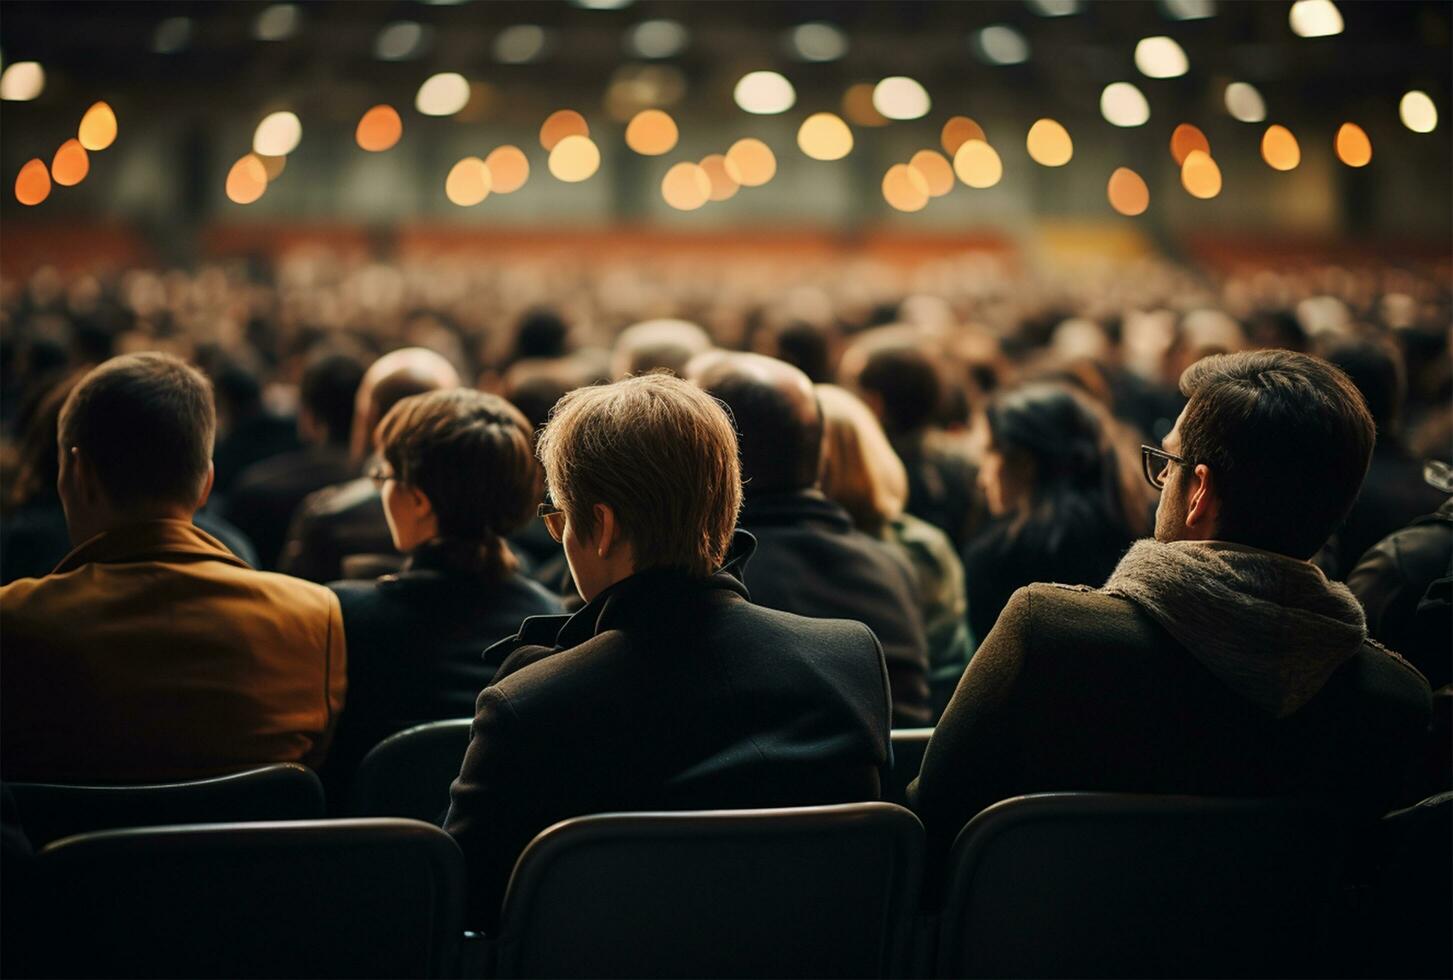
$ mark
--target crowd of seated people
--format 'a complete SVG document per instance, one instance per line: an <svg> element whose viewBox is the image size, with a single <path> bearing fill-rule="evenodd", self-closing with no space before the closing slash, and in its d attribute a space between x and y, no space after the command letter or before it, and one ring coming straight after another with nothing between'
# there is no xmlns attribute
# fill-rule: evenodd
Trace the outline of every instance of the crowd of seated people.
<svg viewBox="0 0 1453 980"><path fill-rule="evenodd" d="M340 795L371 746L415 722L472 716L471 740L442 821L469 861L472 923L490 926L515 859L534 834L561 818L602 811L776 806L878 799L890 761L889 728L936 726L910 797L940 861L961 826L985 805L1019 793L1069 789L1238 796L1335 796L1371 816L1445 787L1453 772L1422 769L1434 686L1450 679L1448 471L1428 485L1423 460L1449 459L1448 291L1433 278L1395 270L1230 276L1216 283L1160 264L1086 277L1033 279L966 257L906 274L878 267L758 269L718 295L669 264L655 281L636 270L519 264L476 275L452 265L281 263L270 282L229 267L68 283L49 270L0 290L6 495L0 530L0 777L7 781L116 782L192 778L280 760L307 763Z"/></svg>

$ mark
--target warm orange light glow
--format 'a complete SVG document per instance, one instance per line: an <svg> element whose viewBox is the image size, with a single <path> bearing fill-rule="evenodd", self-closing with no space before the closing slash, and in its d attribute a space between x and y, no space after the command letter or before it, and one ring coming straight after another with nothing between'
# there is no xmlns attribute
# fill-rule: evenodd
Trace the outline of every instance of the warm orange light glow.
<svg viewBox="0 0 1453 980"><path fill-rule="evenodd" d="M1218 166L1208 153L1198 150L1192 150L1187 156L1181 168L1181 177L1183 186L1191 195L1200 199L1210 199L1216 197L1222 190L1222 176Z"/></svg>
<svg viewBox="0 0 1453 980"><path fill-rule="evenodd" d="M875 83L859 83L849 86L845 93L842 102L843 115L854 125L866 127L880 127L889 125L891 121L879 111L874 104L873 99Z"/></svg>
<svg viewBox="0 0 1453 980"><path fill-rule="evenodd" d="M1150 201L1149 190L1144 180L1135 171L1121 166L1113 172L1108 182L1107 195L1110 204L1114 210L1123 215L1134 216L1144 213L1148 208Z"/></svg>
<svg viewBox="0 0 1453 980"><path fill-rule="evenodd" d="M114 112L106 102L101 101L92 105L83 116L78 129L78 137L81 145L88 151L101 151L110 146L117 137L118 127Z"/></svg>
<svg viewBox="0 0 1453 980"><path fill-rule="evenodd" d="M882 184L882 193L888 204L897 210L905 212L914 212L924 209L929 199L929 186L923 175L917 170L905 164L895 164L886 172Z"/></svg>
<svg viewBox="0 0 1453 980"><path fill-rule="evenodd" d="M492 192L502 194L511 193L523 186L528 179L530 171L529 162L522 150L512 145L503 145L492 151L484 160L491 173L492 179Z"/></svg>
<svg viewBox="0 0 1453 980"><path fill-rule="evenodd" d="M252 203L259 199L267 188L267 174L263 163L256 154L249 153L237 160L229 171L226 181L225 189L227 197L235 203L244 205Z"/></svg>
<svg viewBox="0 0 1453 980"><path fill-rule="evenodd" d="M401 138L403 130L402 121L398 112L391 105L381 104L368 110L361 118L356 128L355 139L361 149L371 152L383 152L395 146Z"/></svg>
<svg viewBox="0 0 1453 980"><path fill-rule="evenodd" d="M843 159L853 148L853 138L850 129L841 118L831 113L817 113L806 117L798 132L798 144L803 153L816 160L832 161Z"/></svg>
<svg viewBox="0 0 1453 980"><path fill-rule="evenodd" d="M908 165L924 178L928 194L932 197L940 197L950 192L954 185L954 174L952 166L944 156L931 149L923 149L914 154Z"/></svg>
<svg viewBox="0 0 1453 980"><path fill-rule="evenodd" d="M1364 167L1371 161L1373 153L1370 139L1360 126L1349 122L1342 125L1337 132L1335 140L1335 149L1338 157L1345 165L1356 168Z"/></svg>
<svg viewBox="0 0 1453 980"><path fill-rule="evenodd" d="M571 135L558 140L548 158L548 169L558 179L565 182L581 182L594 175L599 168L600 160L600 153L596 144L585 135Z"/></svg>
<svg viewBox="0 0 1453 980"><path fill-rule="evenodd" d="M1053 119L1043 118L1036 121L1027 134L1026 143L1027 150L1031 158L1041 165L1049 167L1059 167L1069 162L1073 155L1073 146L1072 141L1065 127Z"/></svg>
<svg viewBox="0 0 1453 980"><path fill-rule="evenodd" d="M458 161L451 169L446 179L446 195L450 202L461 207L469 207L479 204L491 193L492 175L484 161L477 157L467 157Z"/></svg>
<svg viewBox="0 0 1453 980"><path fill-rule="evenodd" d="M659 109L648 109L636 114L627 126L625 137L627 145L636 152L643 155L654 156L665 154L675 147L679 137L677 125L669 114Z"/></svg>
<svg viewBox="0 0 1453 980"><path fill-rule="evenodd" d="M753 138L744 138L734 143L729 149L726 155L725 169L729 176L744 187L755 187L763 185L770 181L776 172L776 163L775 156L770 148L760 140Z"/></svg>
<svg viewBox="0 0 1453 980"><path fill-rule="evenodd" d="M64 186L73 186L80 183L89 172L89 160L86 151L77 139L69 139L61 145L54 156L51 167L51 176L55 183Z"/></svg>
<svg viewBox="0 0 1453 980"><path fill-rule="evenodd" d="M977 139L969 139L961 145L954 158L954 170L960 180L970 187L981 189L992 187L1000 181L1003 171L1002 162L998 154L987 142Z"/></svg>
<svg viewBox="0 0 1453 980"><path fill-rule="evenodd" d="M269 183L274 181L285 171L287 156L267 156L259 154L255 154L262 163Z"/></svg>
<svg viewBox="0 0 1453 980"><path fill-rule="evenodd" d="M558 143L570 136L589 137L589 126L583 116L574 110L562 109L551 114L542 125L539 137L542 147L547 151L553 152Z"/></svg>
<svg viewBox="0 0 1453 980"><path fill-rule="evenodd" d="M1170 152L1178 166L1183 165L1187 156L1194 150L1199 150L1210 156L1211 150L1209 141L1203 132L1196 126L1183 122L1174 129L1170 143Z"/></svg>
<svg viewBox="0 0 1453 980"><path fill-rule="evenodd" d="M21 204L29 206L38 205L49 196L51 189L51 179L45 163L38 157L27 162L21 169L17 177L14 190L16 198Z"/></svg>
<svg viewBox="0 0 1453 980"><path fill-rule="evenodd" d="M712 153L700 161L700 167L707 175L711 188L709 197L712 202L719 202L729 199L735 195L739 189L739 183L727 172L725 155Z"/></svg>
<svg viewBox="0 0 1453 980"><path fill-rule="evenodd" d="M679 210L690 211L702 207L710 198L712 188L710 178L704 169L695 163L683 162L673 165L665 176L661 186L663 198L670 206Z"/></svg>
<svg viewBox="0 0 1453 980"><path fill-rule="evenodd" d="M969 117L961 116L952 116L944 125L941 132L941 144L948 155L952 158L964 143L972 138L987 142L987 138L981 126Z"/></svg>
<svg viewBox="0 0 1453 980"><path fill-rule="evenodd" d="M1266 130L1261 143L1262 156L1268 165L1280 171L1290 171L1299 165L1301 156L1299 146L1295 137L1287 128L1279 125L1272 125Z"/></svg>

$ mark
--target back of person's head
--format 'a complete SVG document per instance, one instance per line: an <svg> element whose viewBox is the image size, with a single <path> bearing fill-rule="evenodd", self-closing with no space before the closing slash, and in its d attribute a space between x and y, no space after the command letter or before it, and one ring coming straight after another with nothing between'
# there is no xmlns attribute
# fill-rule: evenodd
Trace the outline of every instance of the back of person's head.
<svg viewBox="0 0 1453 980"><path fill-rule="evenodd" d="M890 436L897 437L917 432L933 424L938 416L943 393L938 368L922 343L915 342L909 334L899 335L900 328L889 328L893 334L886 332L863 336L844 356L844 381L876 404L884 428Z"/></svg>
<svg viewBox="0 0 1453 980"><path fill-rule="evenodd" d="M513 532L531 519L540 495L540 470L534 455L531 428L526 418L505 399L471 389L455 388L410 396L396 402L379 424L375 441L398 483L419 490L429 500L441 537L488 544Z"/></svg>
<svg viewBox="0 0 1453 980"><path fill-rule="evenodd" d="M330 445L346 446L349 442L356 395L364 373L364 365L353 355L334 352L325 352L311 359L305 368L300 385L300 398L301 408L311 420L322 441Z"/></svg>
<svg viewBox="0 0 1453 980"><path fill-rule="evenodd" d="M824 494L838 503L848 512L857 527L875 535L903 513L907 497L907 477L905 468L891 446L878 421L866 404L846 390L834 385L820 384L815 386L824 424L823 459L821 487Z"/></svg>
<svg viewBox="0 0 1453 980"><path fill-rule="evenodd" d="M225 432L241 422L263 411L261 369L249 357L221 354L210 360L209 372L215 393L215 402Z"/></svg>
<svg viewBox="0 0 1453 980"><path fill-rule="evenodd" d="M687 368L687 377L728 406L739 435L743 474L749 495L800 490L816 486L820 475L824 424L812 384L800 370L784 362L757 354L711 351L694 359Z"/></svg>
<svg viewBox="0 0 1453 980"><path fill-rule="evenodd" d="M70 393L59 415L59 447L62 454L76 449L111 505L122 510L163 505L190 507L196 505L207 484L216 430L216 417L211 384L202 373L173 355L141 352L112 358L87 374Z"/></svg>
<svg viewBox="0 0 1453 980"><path fill-rule="evenodd" d="M460 386L458 372L447 358L427 348L409 347L389 352L377 359L365 372L356 392L351 448L354 459L361 460L369 453L377 424L398 401L410 396Z"/></svg>
<svg viewBox="0 0 1453 980"><path fill-rule="evenodd" d="M568 326L557 311L549 307L540 306L529 309L521 317L516 329L514 345L511 357L512 361L537 358L550 359L563 357L567 354Z"/></svg>
<svg viewBox="0 0 1453 980"><path fill-rule="evenodd" d="M25 420L18 442L15 476L3 496L6 509L20 508L34 501L53 498L59 466L58 429L60 412L70 393L83 376L83 372L75 372L51 383L36 398L36 402L24 416Z"/></svg>
<svg viewBox="0 0 1453 980"><path fill-rule="evenodd" d="M1361 394L1372 417L1380 438L1396 433L1406 393L1406 379L1401 356L1391 342L1367 337L1343 337L1326 340L1320 344L1318 352L1323 358L1346 374Z"/></svg>
<svg viewBox="0 0 1453 980"><path fill-rule="evenodd" d="M522 360L512 365L503 378L503 394L513 404L522 411L535 430L546 423L553 408L564 395L575 388L601 383L608 380L590 358L579 354L562 358Z"/></svg>
<svg viewBox="0 0 1453 980"><path fill-rule="evenodd" d="M712 348L711 340L702 328L686 320L674 319L657 319L634 324L623 331L616 340L613 358L613 373L616 378L653 371L666 370L679 377L683 375L687 363L696 355Z"/></svg>
<svg viewBox="0 0 1453 980"><path fill-rule="evenodd" d="M666 374L649 374L602 385L576 389L560 400L537 443L552 499L585 539L595 534L594 504L610 506L621 534L629 542L637 571L657 567L677 568L700 578L719 568L727 555L741 502L742 491L735 433L723 407L696 386Z"/></svg>
<svg viewBox="0 0 1453 980"><path fill-rule="evenodd" d="M1180 378L1180 391L1189 399L1179 424L1180 453L1190 465L1208 465L1220 500L1217 534L1218 538L1304 559L1315 553L1350 511L1368 467L1375 436L1374 423L1359 391L1342 371L1320 359L1291 351L1269 350L1208 357L1191 365Z"/></svg>
<svg viewBox="0 0 1453 980"><path fill-rule="evenodd" d="M796 367L815 383L825 382L831 377L832 339L828 330L813 323L797 320L789 323L777 330L773 338L775 349L772 353L779 359Z"/></svg>

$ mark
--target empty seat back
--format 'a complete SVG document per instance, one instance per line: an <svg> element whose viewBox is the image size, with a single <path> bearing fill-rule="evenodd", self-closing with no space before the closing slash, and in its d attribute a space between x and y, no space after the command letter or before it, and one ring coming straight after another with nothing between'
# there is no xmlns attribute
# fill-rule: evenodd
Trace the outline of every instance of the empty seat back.
<svg viewBox="0 0 1453 980"><path fill-rule="evenodd" d="M883 800L904 806L908 805L906 792L908 784L916 778L921 767L925 749L935 729L931 728L892 729L891 736L893 764L888 784L883 787Z"/></svg>
<svg viewBox="0 0 1453 980"><path fill-rule="evenodd" d="M678 813L611 814L570 819L543 831L521 855L507 890L498 938L499 977L820 977L877 977L902 975L921 872L922 827L909 811L886 803L864 803L821 807Z"/></svg>
<svg viewBox="0 0 1453 980"><path fill-rule="evenodd" d="M1324 969L1333 899L1340 881L1343 821L1329 808L1302 802L1064 793L1019 797L990 806L966 825L954 846L939 946L939 976L1250 976L1319 974Z"/></svg>
<svg viewBox="0 0 1453 980"><path fill-rule="evenodd" d="M52 843L40 854L39 873L51 915L49 961L60 975L138 977L436 977L453 970L462 933L463 859L454 841L436 827L410 820L344 820L183 826L112 831L76 836Z"/></svg>
<svg viewBox="0 0 1453 980"><path fill-rule="evenodd" d="M468 745L471 718L442 720L418 725L384 739L365 756L355 774L349 799L348 812L354 816L385 816L404 817L438 823L449 806L449 787L458 774Z"/></svg>
<svg viewBox="0 0 1453 980"><path fill-rule="evenodd" d="M271 765L219 777L183 782L139 785L76 785L25 783L7 784L13 792L19 819L33 845L39 847L58 838L94 831L152 825L312 819L324 817L324 792L316 774L302 765L288 763Z"/></svg>

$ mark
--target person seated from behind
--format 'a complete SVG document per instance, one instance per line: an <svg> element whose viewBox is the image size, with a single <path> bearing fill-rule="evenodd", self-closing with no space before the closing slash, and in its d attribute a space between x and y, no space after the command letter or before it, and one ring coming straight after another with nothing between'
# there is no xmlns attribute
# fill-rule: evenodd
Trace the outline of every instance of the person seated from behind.
<svg viewBox="0 0 1453 980"><path fill-rule="evenodd" d="M613 376L618 379L657 370L665 370L679 377L683 375L687 364L693 356L712 349L712 342L704 330L696 324L681 319L655 319L634 324L620 333L613 348L612 365Z"/></svg>
<svg viewBox="0 0 1453 980"><path fill-rule="evenodd" d="M739 524L759 541L756 554L745 577L753 602L805 616L857 620L867 625L883 645L892 688L895 727L914 727L929 724L932 716L927 641L920 607L918 575L902 551L855 528L848 513L819 490L824 423L812 384L801 371L781 361L754 354L714 351L692 359L686 376L729 407L739 435L746 496Z"/></svg>
<svg viewBox="0 0 1453 980"><path fill-rule="evenodd" d="M391 556L393 547L377 485L366 477L360 477L316 491L305 498L294 514L279 563L280 571L323 584L359 573L358 567L345 569L345 561L353 558L353 565L395 571ZM442 356L426 348L412 347L393 351L377 359L365 373L356 394L349 456L356 472L363 468L376 449L373 441L377 424L394 404L411 395L460 386L456 369Z"/></svg>
<svg viewBox="0 0 1453 980"><path fill-rule="evenodd" d="M85 376L69 395L59 419L60 474L58 486L74 548L51 575L0 587L0 673L0 776L13 780L70 782L192 779L275 762L321 762L343 703L346 673L344 635L338 600L327 589L276 574L254 571L190 520L211 491L215 412L210 384L201 373L168 354L136 354L113 358Z"/></svg>
<svg viewBox="0 0 1453 980"><path fill-rule="evenodd" d="M1101 586L1136 537L1120 482L1121 468L1096 414L1070 390L1052 383L1031 383L996 394L986 405L978 431L985 444L978 476L994 521L972 540L964 555L970 629L980 641L989 633L1012 594L1024 585L1046 581Z"/></svg>
<svg viewBox="0 0 1453 980"><path fill-rule="evenodd" d="M947 702L972 654L972 643L967 626L964 569L950 539L940 529L906 512L907 474L870 409L853 394L835 385L814 385L825 424L822 493L848 511L857 529L899 548L912 564L918 576L918 595L927 637L935 719Z"/></svg>
<svg viewBox="0 0 1453 980"><path fill-rule="evenodd" d="M1352 594L1308 562L1350 508L1368 464L1375 430L1362 398L1344 374L1321 360L1285 350L1210 356L1185 370L1180 389L1190 400L1160 448L1145 447L1146 477L1162 490L1153 539L1137 542L1101 589L1036 584L1018 590L977 652L936 729L908 796L930 834L931 852L942 856L962 826L982 808L1012 795L1043 791L1093 791L1253 797L1331 795L1375 816L1397 804L1403 773L1429 721L1429 691L1425 680L1406 662L1368 638L1361 609Z"/></svg>
<svg viewBox="0 0 1453 980"><path fill-rule="evenodd" d="M574 583L587 604L575 616L533 617L489 656L506 656L498 675L479 695L469 748L453 787L446 826L465 854L470 882L470 925L491 927L516 858L535 835L560 819L599 812L809 805L877 799L888 750L889 693L877 639L859 623L808 619L752 605L738 576L754 545L749 535L732 536L742 493L736 439L722 406L680 379L657 373L573 391L562 400L537 443L552 500L540 509L565 551Z"/></svg>
<svg viewBox="0 0 1453 980"><path fill-rule="evenodd" d="M402 571L370 581L339 581L330 586L339 597L349 649L349 697L326 768L341 786L369 749L386 737L417 723L472 715L475 698L499 668L497 641L516 633L524 618L561 612L558 599L516 571L516 561L502 538L534 517L541 481L527 420L502 398L468 389L452 389L404 398L380 422L376 438L381 458L371 476L378 483L394 547L408 556Z"/></svg>

